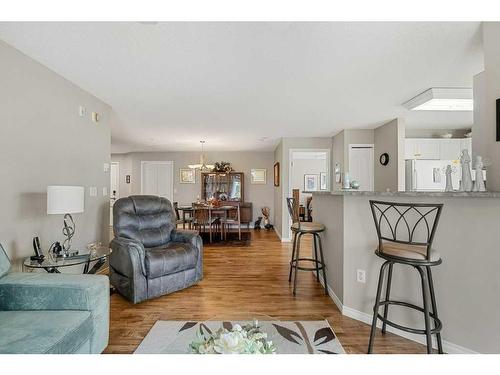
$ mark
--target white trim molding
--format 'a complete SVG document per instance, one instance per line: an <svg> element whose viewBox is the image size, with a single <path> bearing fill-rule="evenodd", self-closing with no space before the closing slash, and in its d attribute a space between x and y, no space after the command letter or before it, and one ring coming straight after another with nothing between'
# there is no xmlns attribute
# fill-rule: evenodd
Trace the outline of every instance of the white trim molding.
<svg viewBox="0 0 500 375"><path fill-rule="evenodd" d="M369 314L356 310L343 304L333 291L333 290L329 285L327 287L330 297L343 315L362 322L371 325L373 316ZM442 340L443 348L444 352L450 354L480 354L477 352L472 350L445 340ZM389 326L387 326L387 331L402 337L421 344L426 345L426 341L424 336L405 332ZM437 343L435 338L433 335L433 348L437 350ZM376 326L381 329L382 323L379 319ZM324 287L323 281L321 279L320 283Z"/></svg>
<svg viewBox="0 0 500 375"><path fill-rule="evenodd" d="M283 242L291 242L291 238L282 238L280 234L276 228L275 226L274 229L274 230L276 234L282 243Z"/></svg>

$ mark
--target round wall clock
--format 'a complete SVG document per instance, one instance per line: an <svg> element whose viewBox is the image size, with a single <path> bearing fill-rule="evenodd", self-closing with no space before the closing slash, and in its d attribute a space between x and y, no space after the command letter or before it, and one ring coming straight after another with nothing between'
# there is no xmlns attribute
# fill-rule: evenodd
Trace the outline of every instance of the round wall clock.
<svg viewBox="0 0 500 375"><path fill-rule="evenodd" d="M388 153L384 153L380 155L380 163L385 166L386 165L389 163L389 155Z"/></svg>

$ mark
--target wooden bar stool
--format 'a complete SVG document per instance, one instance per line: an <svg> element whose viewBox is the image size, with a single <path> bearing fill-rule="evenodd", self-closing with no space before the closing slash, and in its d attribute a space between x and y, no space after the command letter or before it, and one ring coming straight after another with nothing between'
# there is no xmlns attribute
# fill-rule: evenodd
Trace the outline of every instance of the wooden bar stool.
<svg viewBox="0 0 500 375"><path fill-rule="evenodd" d="M296 295L297 277L297 271L300 270L316 272L316 278L319 283L320 271L322 271L325 290L325 294L328 295L326 275L321 238L319 234L325 230L325 226L323 224L311 222L300 222L299 217L298 210L295 209L296 205L295 198L287 198L287 204L290 215L292 219L292 223L291 230L293 235L292 255L290 263L289 282L291 282L292 276L292 270L295 270L294 275L293 295ZM301 237L306 234L311 234L313 237L314 258L300 258L300 243ZM310 267L305 267L299 266L299 261L305 261L314 263L314 268ZM318 259L318 252L320 257Z"/></svg>
<svg viewBox="0 0 500 375"><path fill-rule="evenodd" d="M380 271L368 349L368 353L372 352L373 342L378 318L382 321L382 333L385 334L387 325L410 333L426 335L427 353L432 354L432 334L436 335L439 354L443 353L441 334L442 324L438 317L431 268L442 263L440 255L431 247L442 210L443 204L420 204L385 202L370 200L370 204L379 241L375 254L385 260ZM423 300L423 307L406 302L393 300L390 299L393 266L395 263L414 267L420 274ZM397 305L413 309L422 312L424 316L425 329L419 329L403 326L388 320L388 313L389 305ZM385 300L380 301L385 273L388 267L388 271L385 295ZM384 306L383 316L379 312L379 307ZM434 328L430 327L432 318Z"/></svg>

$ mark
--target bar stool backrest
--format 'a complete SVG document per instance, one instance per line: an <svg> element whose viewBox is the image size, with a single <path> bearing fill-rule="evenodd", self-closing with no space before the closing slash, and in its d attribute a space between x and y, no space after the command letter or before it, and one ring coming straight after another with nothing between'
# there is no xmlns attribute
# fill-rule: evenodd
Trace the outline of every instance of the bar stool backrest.
<svg viewBox="0 0 500 375"><path fill-rule="evenodd" d="M383 249L383 241L388 241L403 244L422 246L426 246L426 259L430 261L430 253L431 247L442 210L443 204L411 203L386 202L380 201L370 200L371 209L374 220L379 242L379 249Z"/></svg>
<svg viewBox="0 0 500 375"><path fill-rule="evenodd" d="M286 197L288 210L293 224L298 223L298 224L300 228L300 223L299 214L295 208L296 207L294 198L287 198Z"/></svg>

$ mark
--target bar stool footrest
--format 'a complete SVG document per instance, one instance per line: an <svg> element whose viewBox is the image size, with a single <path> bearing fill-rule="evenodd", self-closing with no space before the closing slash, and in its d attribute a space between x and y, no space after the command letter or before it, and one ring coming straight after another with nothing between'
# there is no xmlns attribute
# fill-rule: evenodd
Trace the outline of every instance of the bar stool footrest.
<svg viewBox="0 0 500 375"><path fill-rule="evenodd" d="M324 266L322 262L318 260L311 258L298 258L300 259L295 259L290 262L291 267L300 270L309 271L313 271L320 270L324 269ZM318 265L318 268L306 267L302 267L297 265L298 261L308 261Z"/></svg>
<svg viewBox="0 0 500 375"><path fill-rule="evenodd" d="M418 329L410 327L403 326L393 322L385 318L377 312L377 318L388 325L397 329L405 331L410 333L426 335L425 329ZM407 307L418 311L424 313L424 309L421 307L407 302L390 300L385 300L380 302L379 308L383 306L390 305L394 305ZM434 321L435 328L431 329L431 334L435 334L440 332L442 328L442 324L439 318L438 319L431 311L429 314L431 319Z"/></svg>

